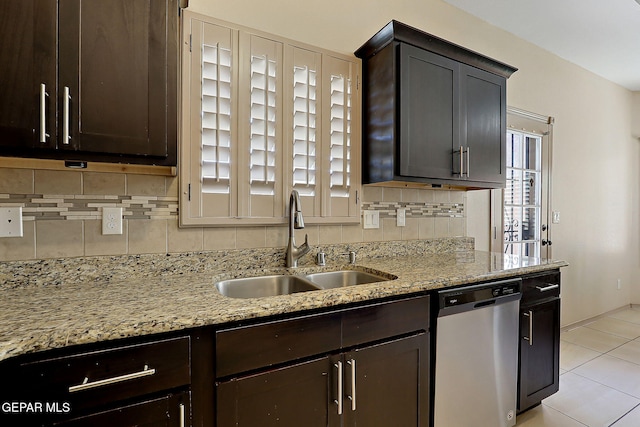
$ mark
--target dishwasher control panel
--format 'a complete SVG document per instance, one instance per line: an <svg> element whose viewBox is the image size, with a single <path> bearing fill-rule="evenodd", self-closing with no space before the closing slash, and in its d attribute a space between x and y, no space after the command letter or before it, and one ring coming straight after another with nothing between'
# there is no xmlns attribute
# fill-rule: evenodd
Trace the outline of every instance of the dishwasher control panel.
<svg viewBox="0 0 640 427"><path fill-rule="evenodd" d="M491 302L497 298L519 294L521 291L521 279L505 281L476 285L440 292L440 308L444 308L458 306L471 303Z"/></svg>

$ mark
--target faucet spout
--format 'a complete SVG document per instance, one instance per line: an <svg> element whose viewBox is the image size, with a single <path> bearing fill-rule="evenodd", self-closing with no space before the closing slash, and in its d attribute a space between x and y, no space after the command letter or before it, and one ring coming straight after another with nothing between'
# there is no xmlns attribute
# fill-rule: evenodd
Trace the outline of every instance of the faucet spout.
<svg viewBox="0 0 640 427"><path fill-rule="evenodd" d="M310 248L308 244L308 235L305 235L305 242L298 247L295 244L294 229L304 229L304 222L299 194L296 190L292 190L289 201L289 229L288 242L285 260L286 267L297 267L297 260L310 251Z"/></svg>

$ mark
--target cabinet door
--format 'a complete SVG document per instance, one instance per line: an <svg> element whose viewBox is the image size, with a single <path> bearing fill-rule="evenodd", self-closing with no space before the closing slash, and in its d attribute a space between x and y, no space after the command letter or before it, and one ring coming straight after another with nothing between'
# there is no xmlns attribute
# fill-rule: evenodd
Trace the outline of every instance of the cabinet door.
<svg viewBox="0 0 640 427"><path fill-rule="evenodd" d="M346 426L416 426L425 427L429 425L429 375L428 334L423 333L414 336L367 347L350 352L345 355L345 388L344 413Z"/></svg>
<svg viewBox="0 0 640 427"><path fill-rule="evenodd" d="M153 158L164 164L175 164L177 144L177 0L116 0L105 2L82 0L59 0L59 70L60 148L85 152ZM67 89L70 96L64 96Z"/></svg>
<svg viewBox="0 0 640 427"><path fill-rule="evenodd" d="M16 151L37 147L54 148L56 140L56 76L57 4L56 0L24 0L20 1L0 1L0 75L2 79L0 86L0 149L11 149L11 153L15 155Z"/></svg>
<svg viewBox="0 0 640 427"><path fill-rule="evenodd" d="M217 427L252 427L256 426L267 427L273 426L282 427L325 427L329 425L328 402L330 391L330 375L333 371L329 356L318 359L250 376L238 378L216 384L217 394Z"/></svg>
<svg viewBox="0 0 640 427"><path fill-rule="evenodd" d="M459 145L459 115L458 94L459 88L458 75L459 63L436 54L408 45L400 44L400 127L399 131L400 149L399 175L411 177L450 179L455 177L454 172L459 172L459 166L454 170L453 152Z"/></svg>
<svg viewBox="0 0 640 427"><path fill-rule="evenodd" d="M505 183L506 171L506 79L502 77L465 65L461 65L461 107L462 111L461 132L461 141L465 141L466 149L463 161L466 165L465 174L466 179L473 181Z"/></svg>
<svg viewBox="0 0 640 427"><path fill-rule="evenodd" d="M521 411L539 403L543 399L558 391L559 387L560 318L560 298L539 304L521 308L520 315L520 358L518 392L518 409Z"/></svg>
<svg viewBox="0 0 640 427"><path fill-rule="evenodd" d="M177 395L170 395L155 399L78 418L68 421L53 424L54 426L69 427L111 427L115 426L122 427L185 427L190 425L189 394L184 393Z"/></svg>

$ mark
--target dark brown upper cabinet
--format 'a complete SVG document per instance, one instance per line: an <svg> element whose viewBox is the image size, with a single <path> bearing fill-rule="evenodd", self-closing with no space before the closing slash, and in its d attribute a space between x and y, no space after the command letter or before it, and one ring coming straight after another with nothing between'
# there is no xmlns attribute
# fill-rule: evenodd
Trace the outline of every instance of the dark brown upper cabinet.
<svg viewBox="0 0 640 427"><path fill-rule="evenodd" d="M5 83L0 88L0 155L5 156L82 160L141 164L176 165L177 154L178 33L178 0L113 0L106 2L82 0L27 0L18 2L2 0L0 4L0 72Z"/></svg>
<svg viewBox="0 0 640 427"><path fill-rule="evenodd" d="M505 185L506 161L506 80L516 69L396 21L392 21L354 53L363 60L364 93L363 98L363 183L415 182L476 188L499 188Z"/></svg>

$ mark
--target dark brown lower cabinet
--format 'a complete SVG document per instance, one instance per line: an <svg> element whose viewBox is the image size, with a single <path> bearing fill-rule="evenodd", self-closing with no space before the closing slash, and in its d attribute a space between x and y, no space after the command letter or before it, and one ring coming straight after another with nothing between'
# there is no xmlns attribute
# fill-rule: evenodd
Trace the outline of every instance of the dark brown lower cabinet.
<svg viewBox="0 0 640 427"><path fill-rule="evenodd" d="M189 416L190 412L189 401L189 392L180 394L163 396L159 398L130 405L54 424L53 426L68 427L184 427L189 425Z"/></svg>
<svg viewBox="0 0 640 427"><path fill-rule="evenodd" d="M346 354L346 389L347 393L344 405L345 426L428 426L429 415L428 394L428 359L427 354L428 342L427 334L419 334L414 336L357 349ZM355 384L348 383L353 375L355 370Z"/></svg>
<svg viewBox="0 0 640 427"><path fill-rule="evenodd" d="M305 421L304 425L310 427L324 427L329 425L328 399L329 395L329 375L332 365L329 356L249 376L239 378L217 384L217 426L254 426L271 427L301 426L301 420Z"/></svg>
<svg viewBox="0 0 640 427"><path fill-rule="evenodd" d="M237 378L217 384L217 426L299 427L400 425L408 427L428 426L428 381L423 379L428 378L427 334L423 333L417 335L372 345L253 375Z"/></svg>
<svg viewBox="0 0 640 427"><path fill-rule="evenodd" d="M560 299L559 294L560 274L556 273L523 280L523 299L521 303L520 314L519 376L518 387L518 411L522 412L538 404L545 398L559 391L560 318Z"/></svg>
<svg viewBox="0 0 640 427"><path fill-rule="evenodd" d="M216 331L216 427L237 427L379 426L429 427L429 395L429 296L422 295L395 300L378 302L334 311L226 328Z"/></svg>

